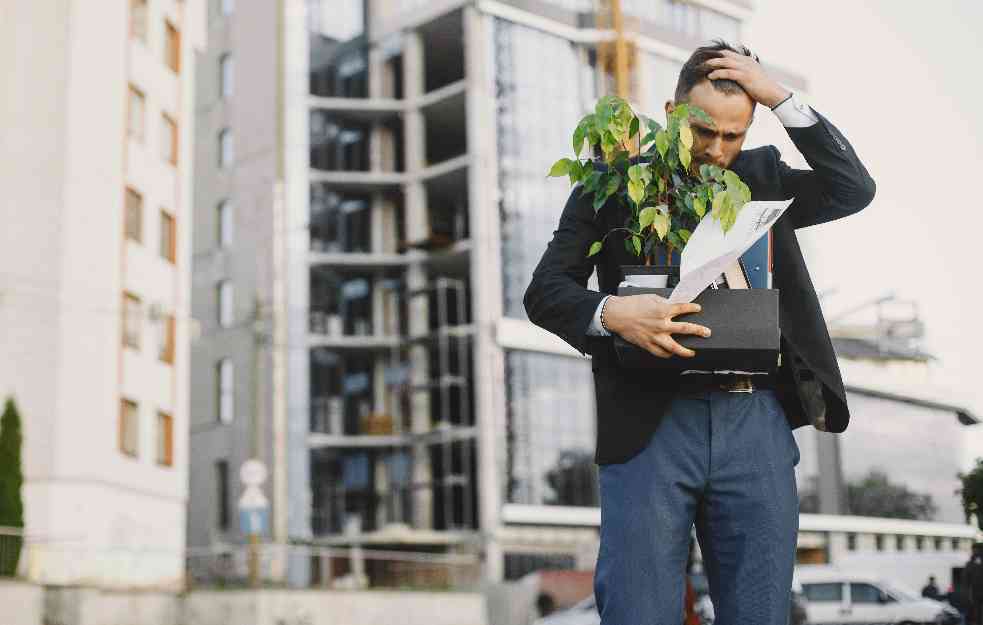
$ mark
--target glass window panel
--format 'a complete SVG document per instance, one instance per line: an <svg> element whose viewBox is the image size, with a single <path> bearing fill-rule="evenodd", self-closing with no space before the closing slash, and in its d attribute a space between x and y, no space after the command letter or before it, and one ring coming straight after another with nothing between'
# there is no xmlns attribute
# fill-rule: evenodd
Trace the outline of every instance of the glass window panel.
<svg viewBox="0 0 983 625"><path fill-rule="evenodd" d="M850 595L852 604L878 604L881 591L876 587L870 584L862 583L850 583Z"/></svg>
<svg viewBox="0 0 983 625"><path fill-rule="evenodd" d="M158 412L157 417L156 446L156 460L159 465L166 466L173 466L173 420L171 416L162 412Z"/></svg>
<svg viewBox="0 0 983 625"><path fill-rule="evenodd" d="M220 131L218 138L218 165L224 168L232 165L234 158L234 144L232 131L226 128Z"/></svg>
<svg viewBox="0 0 983 625"><path fill-rule="evenodd" d="M177 125L172 118L165 114L162 114L161 137L161 158L172 165L176 165L178 160L178 129Z"/></svg>
<svg viewBox="0 0 983 625"><path fill-rule="evenodd" d="M842 601L842 592L843 594L842 584L838 582L825 583L803 584L803 590L809 602L838 602Z"/></svg>
<svg viewBox="0 0 983 625"><path fill-rule="evenodd" d="M125 192L125 233L127 238L137 242L142 242L142 219L143 199L140 193L128 187Z"/></svg>
<svg viewBox="0 0 983 625"><path fill-rule="evenodd" d="M133 294L125 293L123 300L123 341L125 346L138 350L140 346L141 312L141 300Z"/></svg>
<svg viewBox="0 0 983 625"><path fill-rule="evenodd" d="M166 64L174 73L180 73L180 62L181 48L180 33L176 27L168 21L165 21L164 59Z"/></svg>
<svg viewBox="0 0 983 625"><path fill-rule="evenodd" d="M221 56L219 61L220 67L220 93L221 97L226 98L230 97L233 93L234 68L233 59L231 54L226 53Z"/></svg>
<svg viewBox="0 0 983 625"><path fill-rule="evenodd" d="M221 359L216 367L216 379L218 414L218 420L223 423L230 423L234 417L234 367L230 358Z"/></svg>
<svg viewBox="0 0 983 625"><path fill-rule="evenodd" d="M217 243L219 247L226 247L232 244L234 223L232 206L230 200L222 200L217 207L217 221L218 225L217 232Z"/></svg>
<svg viewBox="0 0 983 625"><path fill-rule="evenodd" d="M147 21L148 17L147 4L147 0L130 0L130 36L144 43L147 43Z"/></svg>
<svg viewBox="0 0 983 625"><path fill-rule="evenodd" d="M122 399L121 404L119 434L119 442L120 450L125 454L135 457L138 455L139 433L139 413L137 403L126 399Z"/></svg>
<svg viewBox="0 0 983 625"><path fill-rule="evenodd" d="M173 264L176 259L176 236L175 229L176 227L174 218L166 211L162 210L160 214L160 256Z"/></svg>
<svg viewBox="0 0 983 625"><path fill-rule="evenodd" d="M507 444L507 501L512 503L585 506L598 506L596 468L593 458L596 436L593 378L589 363L581 359L515 350L506 353Z"/></svg>
<svg viewBox="0 0 983 625"><path fill-rule="evenodd" d="M143 92L131 85L129 88L129 96L127 126L127 132L130 137L137 141L142 142L144 138L145 98Z"/></svg>
<svg viewBox="0 0 983 625"><path fill-rule="evenodd" d="M234 320L234 295L232 282L228 280L223 280L218 283L216 287L217 307L217 321L221 327L227 327L231 326Z"/></svg>
<svg viewBox="0 0 983 625"><path fill-rule="evenodd" d="M497 18L494 23L494 45L499 173L502 256L510 261L502 264L505 316L526 319L522 298L533 271L552 236L571 190L566 180L545 177L545 173L559 155L567 155L571 152L570 135L579 120L594 104L593 80L586 52L567 40ZM539 64L525 61L550 58L550 71L544 72Z"/></svg>

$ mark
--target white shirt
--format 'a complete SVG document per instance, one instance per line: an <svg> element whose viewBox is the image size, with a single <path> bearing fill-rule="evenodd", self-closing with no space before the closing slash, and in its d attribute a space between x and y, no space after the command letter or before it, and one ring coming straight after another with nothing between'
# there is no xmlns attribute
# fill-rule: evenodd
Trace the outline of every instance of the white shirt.
<svg viewBox="0 0 983 625"><path fill-rule="evenodd" d="M793 91L792 96L772 110L785 127L808 127L818 122L818 118L811 107L800 101ZM612 295L608 294L600 301L587 332L590 335L596 335L609 336L611 333L604 329L600 322L601 312L606 300ZM703 372L699 370L688 370L683 373ZM734 372L738 373L753 373L751 372Z"/></svg>

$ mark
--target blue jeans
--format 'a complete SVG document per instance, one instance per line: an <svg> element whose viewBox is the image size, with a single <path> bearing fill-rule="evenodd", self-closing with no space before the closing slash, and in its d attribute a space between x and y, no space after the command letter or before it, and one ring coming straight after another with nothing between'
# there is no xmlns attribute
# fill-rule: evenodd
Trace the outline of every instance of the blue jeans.
<svg viewBox="0 0 983 625"><path fill-rule="evenodd" d="M594 580L596 602L602 625L681 625L683 615L684 579L692 528L695 524L715 613L715 625L787 625L798 529L798 498L795 475L800 453L786 417L772 390L756 390L751 393L700 391L676 395L646 448L625 462L599 466L601 510L600 547Z"/></svg>

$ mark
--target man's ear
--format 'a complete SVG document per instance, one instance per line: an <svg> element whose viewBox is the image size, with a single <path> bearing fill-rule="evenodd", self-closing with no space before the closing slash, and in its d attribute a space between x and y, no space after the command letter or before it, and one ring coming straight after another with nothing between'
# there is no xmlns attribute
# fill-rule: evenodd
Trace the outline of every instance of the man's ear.
<svg viewBox="0 0 983 625"><path fill-rule="evenodd" d="M666 100L664 108L667 115L667 116L670 114L674 107L674 102L671 100Z"/></svg>

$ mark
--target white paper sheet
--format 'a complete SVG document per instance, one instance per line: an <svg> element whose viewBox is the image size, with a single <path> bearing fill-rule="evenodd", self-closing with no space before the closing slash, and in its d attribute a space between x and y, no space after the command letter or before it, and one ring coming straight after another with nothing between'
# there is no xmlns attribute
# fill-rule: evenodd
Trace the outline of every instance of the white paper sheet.
<svg viewBox="0 0 983 625"><path fill-rule="evenodd" d="M784 212L794 199L779 201L753 201L746 204L741 210L732 228L725 235L719 222L708 215L703 218L691 236L681 255L680 280L670 296L669 303L687 303L692 301L718 276L758 240Z"/></svg>

